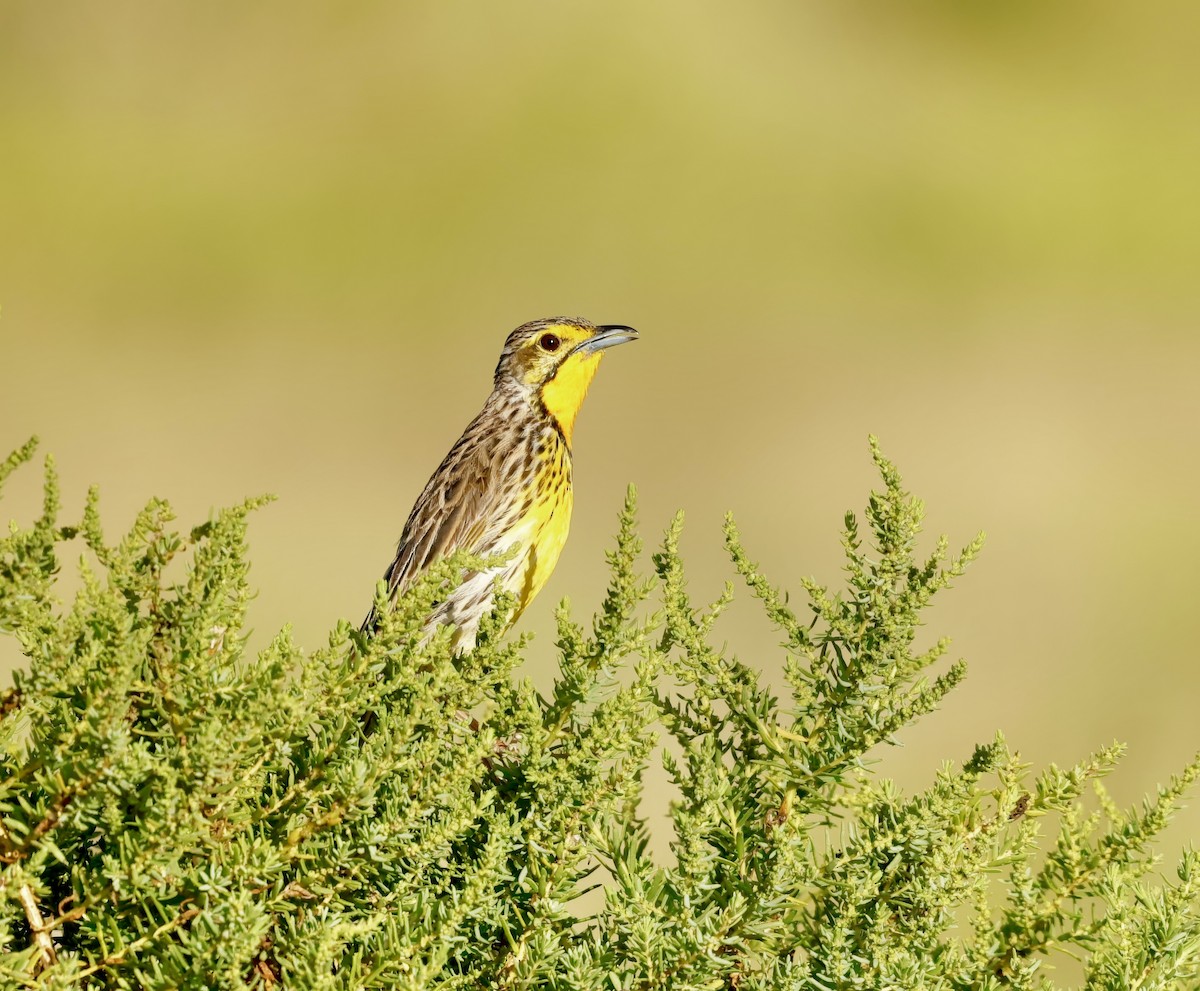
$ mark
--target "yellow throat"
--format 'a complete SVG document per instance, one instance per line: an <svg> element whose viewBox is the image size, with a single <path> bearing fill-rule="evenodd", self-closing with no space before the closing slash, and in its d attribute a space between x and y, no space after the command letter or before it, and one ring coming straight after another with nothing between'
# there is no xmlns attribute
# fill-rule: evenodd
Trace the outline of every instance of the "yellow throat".
<svg viewBox="0 0 1200 991"><path fill-rule="evenodd" d="M596 373L602 354L596 353L578 352L569 356L558 368L555 375L542 385L540 395L547 412L554 418L568 444L572 443L573 429L575 421L588 389Z"/></svg>

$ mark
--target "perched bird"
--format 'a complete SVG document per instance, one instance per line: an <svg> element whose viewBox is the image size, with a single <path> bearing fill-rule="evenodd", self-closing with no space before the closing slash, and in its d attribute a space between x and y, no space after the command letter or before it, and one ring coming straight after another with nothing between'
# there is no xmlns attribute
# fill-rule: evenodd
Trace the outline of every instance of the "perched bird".
<svg viewBox="0 0 1200 991"><path fill-rule="evenodd" d="M573 503L571 444L576 417L605 350L638 338L636 329L619 325L594 325L584 319L557 317L528 322L509 334L497 365L491 395L425 486L407 519L394 559L383 575L392 600L432 564L460 550L483 557L509 554L503 566L470 573L435 609L427 628L450 623L455 629L455 649L467 651L474 647L479 621L492 609L495 581L516 597L516 605L506 623L511 626L548 580L566 540ZM373 607L362 628L372 630L377 619Z"/></svg>

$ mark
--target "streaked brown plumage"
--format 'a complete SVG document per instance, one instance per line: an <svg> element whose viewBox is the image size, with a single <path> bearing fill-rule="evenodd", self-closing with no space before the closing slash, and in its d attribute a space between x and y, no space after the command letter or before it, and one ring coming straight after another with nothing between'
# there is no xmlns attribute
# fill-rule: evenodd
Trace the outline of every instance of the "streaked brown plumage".
<svg viewBox="0 0 1200 991"><path fill-rule="evenodd" d="M517 597L517 605L506 621L511 625L540 590L554 568L567 535L572 507L571 446L574 422L604 349L636 338L637 332L621 325L596 326L583 319L559 317L529 322L509 334L498 363L490 396L425 486L407 519L394 559L383 575L392 600L436 561L461 550L483 557L512 553L502 567L465 574L463 582L438 605L428 625L451 624L456 628L455 643L462 650L473 647L480 619L491 609L495 581ZM362 626L367 630L376 623L373 609Z"/></svg>

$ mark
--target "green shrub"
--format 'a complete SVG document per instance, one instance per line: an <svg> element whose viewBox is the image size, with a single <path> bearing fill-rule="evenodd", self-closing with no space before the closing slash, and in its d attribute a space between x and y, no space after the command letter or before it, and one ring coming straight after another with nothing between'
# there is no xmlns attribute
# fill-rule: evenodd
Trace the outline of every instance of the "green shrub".
<svg viewBox="0 0 1200 991"><path fill-rule="evenodd" d="M965 674L960 662L927 679L947 646L915 647L922 610L963 571L982 541L951 557L943 538L927 560L914 556L923 510L872 444L884 488L871 496L863 523L848 514L843 535L848 583L839 593L807 580L802 615L757 571L729 521L725 541L736 570L784 636L790 700L775 699L756 669L709 646L713 625L733 593L702 607L690 601L678 549L681 520L673 522L644 579L632 492L621 516L608 593L589 628L558 610L559 674L547 698L518 676L523 640L500 640L493 622L469 657L454 657L444 631L422 646L421 624L465 560L447 562L405 596L371 639L341 622L321 650L303 651L283 632L255 658L244 654L248 501L181 536L165 503L152 501L118 544L105 541L93 492L79 526L61 526L54 470L48 461L43 516L0 539L0 630L14 634L29 663L2 701L0 976L7 987L235 988L868 989L1026 989L1055 987L1043 962L1059 951L1080 957L1088 989L1195 988L1200 970L1196 855L1185 853L1172 881L1156 877L1149 845L1200 770L1197 762L1137 811L1120 812L1101 794L1096 814L1080 805L1119 756L1119 747L1033 777L999 737L939 770L930 789L908 797L870 771L864 759L911 721L932 711ZM669 862L654 860L639 803L643 771L661 758L677 790ZM82 540L81 588L68 607L53 598L61 543ZM0 467L0 482L33 453L31 443Z"/></svg>

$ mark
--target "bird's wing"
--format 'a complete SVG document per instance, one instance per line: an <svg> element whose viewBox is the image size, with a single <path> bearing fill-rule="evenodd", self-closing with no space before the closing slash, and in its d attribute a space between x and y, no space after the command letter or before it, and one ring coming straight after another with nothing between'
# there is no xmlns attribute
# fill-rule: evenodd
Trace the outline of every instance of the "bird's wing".
<svg viewBox="0 0 1200 991"><path fill-rule="evenodd" d="M510 525L509 503L513 493L507 477L514 465L514 458L502 455L507 444L477 421L472 423L430 479L417 501L405 526L394 558L383 576L392 597L402 591L419 575L437 561L461 550L479 554L494 553L497 536ZM364 624L364 629L374 625L373 609Z"/></svg>

